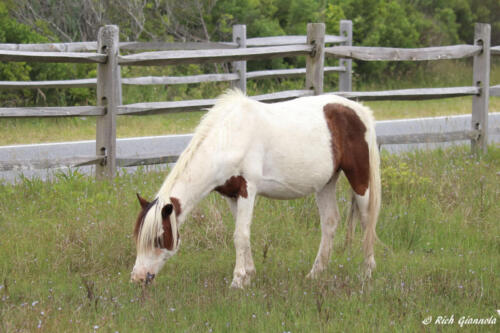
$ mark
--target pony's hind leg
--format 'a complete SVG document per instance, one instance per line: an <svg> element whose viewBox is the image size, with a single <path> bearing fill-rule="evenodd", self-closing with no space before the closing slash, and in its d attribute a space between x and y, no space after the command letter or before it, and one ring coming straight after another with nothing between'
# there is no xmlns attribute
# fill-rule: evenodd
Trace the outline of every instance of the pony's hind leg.
<svg viewBox="0 0 500 333"><path fill-rule="evenodd" d="M336 173L328 184L320 191L316 195L316 200L320 215L321 229L321 240L318 252L315 261L311 270L307 277L308 278L316 278L327 266L330 259L333 246L333 239L340 217L336 200L336 184L338 177L338 173Z"/></svg>

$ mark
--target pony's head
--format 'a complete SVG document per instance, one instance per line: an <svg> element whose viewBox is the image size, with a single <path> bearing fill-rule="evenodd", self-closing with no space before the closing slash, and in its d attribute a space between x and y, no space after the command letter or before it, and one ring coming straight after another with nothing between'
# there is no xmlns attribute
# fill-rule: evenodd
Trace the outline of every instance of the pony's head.
<svg viewBox="0 0 500 333"><path fill-rule="evenodd" d="M158 198L150 202L144 199L137 194L141 208L134 230L134 236L136 241L137 253L136 261L131 274L131 280L135 282L146 283L150 283L163 266L168 258L174 255L177 251L179 244L179 237L177 229L177 219L172 202L161 202Z"/></svg>

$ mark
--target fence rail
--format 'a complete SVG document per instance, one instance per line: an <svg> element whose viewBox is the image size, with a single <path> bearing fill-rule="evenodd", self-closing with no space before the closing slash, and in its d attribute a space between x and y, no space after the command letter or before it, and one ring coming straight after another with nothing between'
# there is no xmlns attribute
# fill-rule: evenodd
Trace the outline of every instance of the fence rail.
<svg viewBox="0 0 500 333"><path fill-rule="evenodd" d="M325 49L325 53L329 56L354 59L366 61L424 61L450 59L458 59L475 56L482 51L482 47L477 45L455 45L453 46L433 47L413 49L399 48L369 47L341 46L330 47Z"/></svg>
<svg viewBox="0 0 500 333"><path fill-rule="evenodd" d="M477 151L486 149L488 121L488 96L500 96L500 85L489 86L490 55L500 55L500 46L490 47L490 26L476 23L474 45L458 45L413 49L352 46L352 22L340 21L340 36L325 35L324 24L309 24L307 36L289 36L246 38L246 27L241 25L233 27L233 42L177 43L151 42L119 42L117 26L106 26L100 30L98 42L38 44L0 44L0 61L98 63L98 78L92 79L22 82L0 81L0 89L96 87L98 106L6 108L0 108L0 117L52 117L97 116L96 155L45 161L16 161L0 163L0 170L22 170L24 163L33 168L46 168L64 165L74 166L96 164L98 177L114 177L116 166L129 166L173 162L177 156L116 157L116 115L143 115L190 111L210 108L215 103L215 99L139 103L121 105L121 85L169 85L227 81L245 91L247 80L302 76L306 76L306 87L302 90L293 90L253 96L255 100L270 102L323 93L323 77L325 73L339 72L339 90L336 94L352 99L363 101L394 100L417 100L469 96L473 97L471 129L438 133L386 135L379 137L379 144L403 144L470 140ZM429 88L363 92L352 92L352 59L367 61L420 61L467 58L474 57L473 85L468 87ZM177 77L171 76L155 76L128 78L121 78L119 66L156 66L195 63L212 63L232 61L233 73L206 74ZM306 55L306 68L246 72L246 60ZM338 66L324 66L324 56L340 58ZM128 52L150 50L156 51L119 55L120 50ZM327 44L341 44L338 46L324 47Z"/></svg>
<svg viewBox="0 0 500 333"><path fill-rule="evenodd" d="M66 167L79 167L93 165L101 163L106 159L102 156L74 156L74 157L59 159L49 159L27 160L5 161L0 161L0 171L4 172L8 171L31 170L48 169Z"/></svg>
<svg viewBox="0 0 500 333"><path fill-rule="evenodd" d="M312 51L312 46L306 45L286 45L284 46L260 47L253 48L231 49L197 50L167 51L151 52L128 55L118 57L118 63L121 65L152 66L171 65L201 63L211 63L261 59L266 58L305 55Z"/></svg>
<svg viewBox="0 0 500 333"><path fill-rule="evenodd" d="M103 63L107 61L107 55L104 54L92 53L64 52L41 52L19 51L0 50L0 61L27 62L44 62L67 63Z"/></svg>
<svg viewBox="0 0 500 333"><path fill-rule="evenodd" d="M192 50L215 49L233 49L239 47L238 43L232 42L134 42L119 42L119 49L129 51L160 50ZM97 51L97 41L89 42L55 43L29 44L22 44L0 43L0 50L17 51L50 52L86 52ZM272 46L302 44L306 44L306 36L273 36L269 37L260 37L247 39L247 47ZM325 43L329 44L346 42L347 38L339 36L329 35L325 35Z"/></svg>
<svg viewBox="0 0 500 333"><path fill-rule="evenodd" d="M307 44L307 40L306 36L273 36L271 37L261 37L246 39L246 46L248 47L271 46L284 45L303 44ZM347 41L347 37L329 35L325 35L325 43L329 44L334 43L341 43Z"/></svg>
<svg viewBox="0 0 500 333"><path fill-rule="evenodd" d="M468 96L473 96L480 93L480 88L476 87L451 87L449 88L434 88L412 89L393 90L385 91L355 92L337 92L336 94L350 99L354 99L362 101L400 100L421 100L445 98Z"/></svg>
<svg viewBox="0 0 500 333"><path fill-rule="evenodd" d="M54 88L75 88L96 87L97 83L97 79L78 79L76 80L63 80L41 81L0 81L0 89L25 89Z"/></svg>
<svg viewBox="0 0 500 333"><path fill-rule="evenodd" d="M200 100L190 100L167 102L161 102L139 103L118 106L117 115L140 115L163 114L175 112L192 111L207 109L214 105L217 99L202 99ZM288 90L290 91L285 91L274 93L252 96L252 98L259 101L274 102L294 98L314 95L310 90Z"/></svg>
<svg viewBox="0 0 500 333"><path fill-rule="evenodd" d="M412 134L392 135L378 136L377 141L379 145L390 144L405 144L428 143L450 142L453 141L476 140L480 134L480 131L476 130L466 130L462 131L456 131L441 133L426 133Z"/></svg>
<svg viewBox="0 0 500 333"><path fill-rule="evenodd" d="M119 46L121 50L133 51L156 50L189 50L212 49L236 48L239 46L235 43L213 42L177 42L173 43L157 42L120 42ZM97 51L97 41L91 42L56 43L34 44L0 44L0 50L19 51L48 52L84 52Z"/></svg>
<svg viewBox="0 0 500 333"><path fill-rule="evenodd" d="M101 116L105 115L105 108L101 106L74 106L72 107L28 107L4 108L0 108L0 117L14 118L31 117L66 117L89 116Z"/></svg>
<svg viewBox="0 0 500 333"><path fill-rule="evenodd" d="M490 88L490 96L500 97L500 85L496 85L491 87Z"/></svg>
<svg viewBox="0 0 500 333"><path fill-rule="evenodd" d="M49 52L84 52L97 51L97 42L73 42L71 43L53 43L31 44L20 44L0 43L0 50L15 51Z"/></svg>
<svg viewBox="0 0 500 333"><path fill-rule="evenodd" d="M234 73L229 73L225 74L209 74L178 76L153 76L129 78L122 78L120 82L124 85L166 85L189 84L208 82L213 82L236 81L240 78L238 74ZM76 80L31 81L0 81L0 89L25 89L29 88L33 89L44 88L92 88L97 86L97 79L78 79ZM306 75L306 68L300 68L296 69L270 70L247 72L246 76L247 80L258 79L299 77ZM323 68L325 73L338 72L344 72L346 67L338 66L331 66Z"/></svg>

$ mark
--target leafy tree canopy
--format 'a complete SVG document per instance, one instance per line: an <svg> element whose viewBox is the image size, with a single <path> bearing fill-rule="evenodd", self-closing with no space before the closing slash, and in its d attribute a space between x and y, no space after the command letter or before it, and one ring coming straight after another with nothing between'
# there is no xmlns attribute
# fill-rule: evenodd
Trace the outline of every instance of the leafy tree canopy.
<svg viewBox="0 0 500 333"><path fill-rule="evenodd" d="M492 45L500 45L500 1L496 0L242 0L12 0L5 0L0 3L0 42L7 43L62 42L95 40L99 27L108 23L120 26L121 41L227 41L232 39L232 26L236 24L247 24L247 37L305 34L307 22L326 22L328 34L337 34L340 20L345 19L353 20L353 45L405 47L418 47L444 45L473 42L473 22L491 23L492 27ZM38 80L79 78L95 76L95 72L84 66L53 64L0 63L0 80ZM356 73L366 79L377 80L390 73L402 74L417 67L415 63L366 63L360 62L355 65ZM24 90L20 99L35 100L39 99L70 100L74 103L84 103L93 98L93 93L72 89L69 93L53 90L44 96ZM249 63L250 69L261 68L281 68L303 66L303 59L276 59ZM201 66L191 66L188 70L199 71ZM180 71L185 69L177 68L171 71ZM2 95L5 102L6 92Z"/></svg>

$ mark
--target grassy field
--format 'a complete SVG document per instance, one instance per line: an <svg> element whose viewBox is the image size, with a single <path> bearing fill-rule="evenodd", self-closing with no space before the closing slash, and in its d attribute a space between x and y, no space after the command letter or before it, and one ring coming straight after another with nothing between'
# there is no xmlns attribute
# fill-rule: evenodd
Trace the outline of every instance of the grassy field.
<svg viewBox="0 0 500 333"><path fill-rule="evenodd" d="M98 182L76 173L59 176L57 182L47 183L36 180L25 180L19 185L0 184L0 331L60 332L65 331L102 332L295 332L374 331L378 332L457 331L459 318L496 318L496 326L464 325L463 331L498 331L500 318L495 311L500 308L500 204L500 147L490 147L489 152L476 161L465 148L420 152L400 156L384 155L382 159L383 203L377 234L388 249L379 243L376 250L377 268L370 283L363 285L360 279L361 253L358 241L351 250L342 251L345 229L342 223L336 236L336 247L327 272L315 282L304 279L313 262L320 239L319 220L313 197L291 201L257 200L252 231L252 243L257 275L252 285L244 291L229 290L234 260L232 237L234 226L225 202L214 193L205 199L188 220L181 231L182 245L179 253L168 262L151 288L143 289L129 283L129 274L135 259L132 235L133 222L138 211L135 192L151 198L163 181L164 173L140 171L133 175L122 175L112 182ZM348 207L347 183L342 178L339 191L341 213L344 220ZM452 325L433 324L437 316L453 316L455 321ZM433 322L426 327L421 322L430 316Z"/></svg>
<svg viewBox="0 0 500 333"><path fill-rule="evenodd" d="M95 117L83 117L79 118L66 118L0 119L0 145L22 144L79 140L95 140ZM390 77L386 81L375 84L363 84L359 82L354 90L367 91L429 87L469 86L472 79L470 62L458 61L442 61L429 67L425 73L433 73L426 76L420 77L400 78ZM376 119L381 120L464 114L471 114L472 97L462 97L427 101L396 101L366 102L374 110ZM198 111L154 116L123 116L117 118L117 137L128 137L188 133L195 128L204 112ZM124 104L151 101L167 101L178 100L180 96L189 96L189 99L213 98L229 87L228 83L216 84L205 83L200 85L191 85L171 86L167 89L163 86L124 87L123 96ZM274 81L270 82L266 81L248 81L249 95L268 93L272 90L303 89L304 80ZM500 84L500 61L492 62L491 84ZM337 82L336 76L330 74L325 77L325 91L336 91L331 82ZM490 112L500 112L500 97L491 97L490 102ZM130 75L140 76L139 72Z"/></svg>

